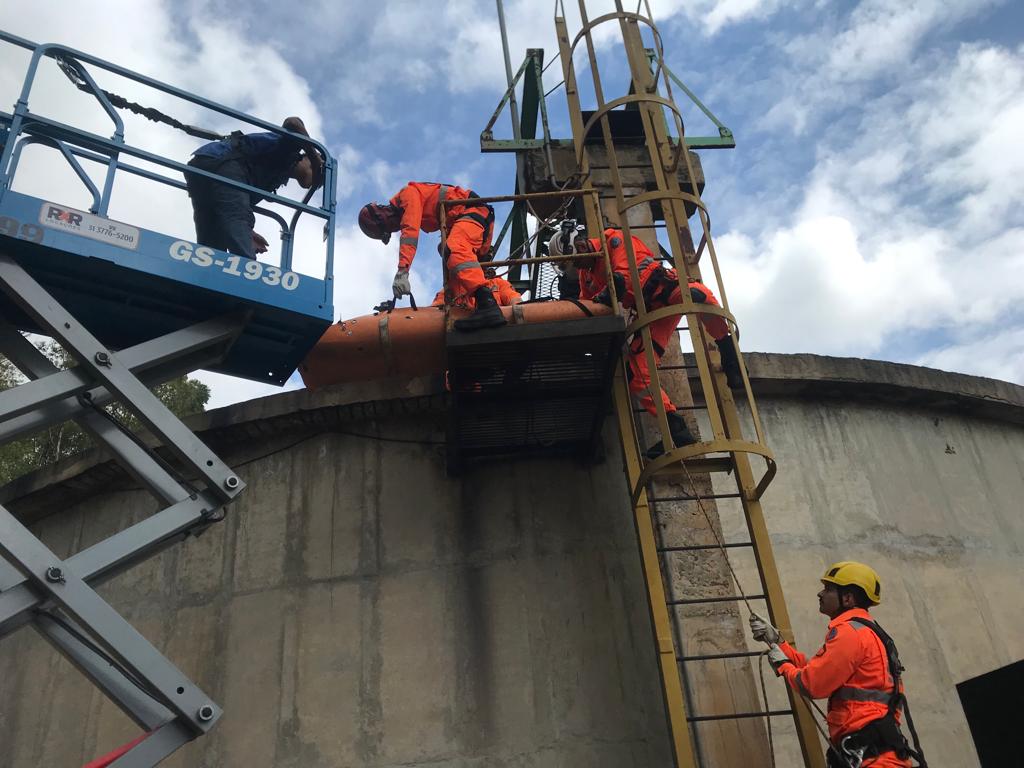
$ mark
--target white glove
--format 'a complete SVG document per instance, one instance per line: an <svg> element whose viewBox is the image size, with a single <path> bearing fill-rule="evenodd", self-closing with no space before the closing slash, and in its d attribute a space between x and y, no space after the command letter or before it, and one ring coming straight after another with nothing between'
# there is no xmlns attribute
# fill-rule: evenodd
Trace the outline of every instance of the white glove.
<svg viewBox="0 0 1024 768"><path fill-rule="evenodd" d="M408 269L399 269L396 273L392 287L395 300L401 299L405 295L411 295L411 286L409 278L409 273Z"/></svg>
<svg viewBox="0 0 1024 768"><path fill-rule="evenodd" d="M773 643L770 647L766 657L777 675L780 675L780 669L783 664L792 662L781 649L778 645Z"/></svg>
<svg viewBox="0 0 1024 768"><path fill-rule="evenodd" d="M752 612L749 618L749 622L753 638L758 641L764 642L770 644L778 644L782 639L779 630L758 614Z"/></svg>

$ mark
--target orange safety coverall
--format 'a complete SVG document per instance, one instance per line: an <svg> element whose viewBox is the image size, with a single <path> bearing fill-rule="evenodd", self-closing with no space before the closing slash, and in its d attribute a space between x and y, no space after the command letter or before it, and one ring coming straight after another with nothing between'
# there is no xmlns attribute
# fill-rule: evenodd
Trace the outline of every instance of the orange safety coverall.
<svg viewBox="0 0 1024 768"><path fill-rule="evenodd" d="M874 621L866 609L856 608L845 611L830 622L824 644L810 660L785 641L778 644L791 662L780 665L779 672L791 687L813 699L828 698L827 724L831 741L837 745L842 737L858 730L887 713L889 696L893 690L893 679L889 672L887 655L883 643L871 629L849 620L856 617ZM893 750L863 761L864 768L909 768L912 762L897 757ZM897 722L901 714L897 711Z"/></svg>
<svg viewBox="0 0 1024 768"><path fill-rule="evenodd" d="M493 214L487 206L455 206L447 207L445 216L448 233L444 243L445 265L448 270L450 287L456 300L471 298L476 289L485 284L485 277L478 260L489 252L493 227ZM436 183L410 182L391 198L390 204L402 209L399 249L399 269L409 269L415 257L420 232L437 232L440 228L440 210L442 200L465 199L478 196L460 187ZM491 223L487 224L466 215L471 215Z"/></svg>
<svg viewBox="0 0 1024 768"><path fill-rule="evenodd" d="M645 305L648 311L670 305L683 303L676 270L663 268L660 262L640 239L634 236L632 242L641 284L645 289L652 276L661 268L665 276L678 283L666 299L660 295ZM641 335L637 333L630 344L628 362L630 391L640 397L640 403L652 416L658 413L650 389L651 378ZM623 276L626 286L626 295L618 297L626 309L635 308L635 301L629 269L628 255L622 230L610 228L604 231L603 236L608 246L612 271ZM604 260L599 257L594 267L579 269L580 298L591 300L607 287ZM669 316L652 322L649 326L656 365L660 360L677 326L679 317ZM716 341L729 333L725 319L715 315L701 315L701 320ZM701 292L708 304L718 306L718 302L711 290L699 282L691 280L689 286ZM676 412L676 407L662 389L661 397L666 413ZM602 248L600 238L591 238L590 243L595 250Z"/></svg>
<svg viewBox="0 0 1024 768"><path fill-rule="evenodd" d="M486 279L486 284L493 294L496 301L499 306L509 306L518 302L522 297L506 279L499 277ZM443 306L445 302L445 290L441 289L435 296L431 306Z"/></svg>

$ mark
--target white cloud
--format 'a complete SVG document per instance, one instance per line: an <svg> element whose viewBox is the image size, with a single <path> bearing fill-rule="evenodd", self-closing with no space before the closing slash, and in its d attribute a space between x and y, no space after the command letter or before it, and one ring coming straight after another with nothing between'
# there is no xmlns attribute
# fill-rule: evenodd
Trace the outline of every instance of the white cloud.
<svg viewBox="0 0 1024 768"><path fill-rule="evenodd" d="M172 19L169 4L156 0L96 2L87 13L69 13L60 3L42 2L16 9L9 3L0 12L1 27L36 42L56 42L105 58L127 68L276 123L289 114L300 115L313 136L322 136L323 121L306 80L280 55L255 36L258 31L227 25L217 14L204 15L198 6L181 27ZM109 217L178 237L193 238L191 207L184 192L122 173L115 183ZM107 136L112 132L110 121L91 97L78 93L51 61L44 60L29 102L32 111ZM92 199L54 150L36 147L26 151L14 189L87 209ZM103 88L170 114L182 121L225 131L239 127L236 121L89 66L90 71ZM124 112L126 142L161 156L184 161L202 141ZM305 217L296 238L296 266L308 274L323 275L322 225ZM29 55L5 44L0 47L0 100L12 104L20 90ZM267 393L278 389L204 372L199 377L212 385L211 407ZM342 179L353 173L361 159L357 150L342 144L331 151L338 158ZM272 243L268 261L276 263L279 253L273 223L258 217L257 228ZM293 182L283 193L300 200L302 192ZM95 182L101 183L103 174L86 164ZM175 171L160 170L169 177L180 180ZM340 194L344 199L349 189L340 184Z"/></svg>
<svg viewBox="0 0 1024 768"><path fill-rule="evenodd" d="M960 333L956 343L927 352L913 362L917 364L954 372L969 372L973 374L1024 385L1024 327L1014 327L992 333Z"/></svg>
<svg viewBox="0 0 1024 768"><path fill-rule="evenodd" d="M1024 47L1013 50L992 46L964 45L953 60L924 77L910 78L868 106L846 142L834 135L818 145L818 163L806 179L802 204L779 226L764 218L762 233L731 233L718 239L733 307L741 323L745 348L891 357L890 346L903 335L916 330L962 338L966 327L978 338L1004 338L1006 352L1016 350L1017 329L1001 325L1024 299L1024 180L1024 156L1010 137L1024 135ZM1020 377L1020 362L1002 355L997 362L966 354L967 341L922 354L920 359L967 372Z"/></svg>
<svg viewBox="0 0 1024 768"><path fill-rule="evenodd" d="M681 2L675 1L660 3L655 7L655 21L667 17L679 10L683 11L689 20L700 25L705 34L714 35L729 25L756 19L764 19L786 5L800 5L804 3L787 3L783 0L697 0L693 2ZM658 6L663 6L659 14Z"/></svg>

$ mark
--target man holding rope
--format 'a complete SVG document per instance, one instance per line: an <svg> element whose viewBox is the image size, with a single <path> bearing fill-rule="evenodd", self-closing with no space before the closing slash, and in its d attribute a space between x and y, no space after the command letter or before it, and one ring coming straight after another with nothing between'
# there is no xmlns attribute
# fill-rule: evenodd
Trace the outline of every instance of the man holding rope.
<svg viewBox="0 0 1024 768"><path fill-rule="evenodd" d="M830 618L824 644L810 660L784 640L777 629L754 612L749 619L754 639L771 644L767 658L779 676L793 689L808 700L828 698L827 721L830 745L827 755L829 768L911 768L911 756L926 768L903 691L900 675L903 670L894 642L871 617L868 609L880 603L881 592L878 574L866 564L844 560L830 566L821 579L823 587L818 594L819 611ZM901 711L906 711L907 722L917 749L912 749L900 729Z"/></svg>

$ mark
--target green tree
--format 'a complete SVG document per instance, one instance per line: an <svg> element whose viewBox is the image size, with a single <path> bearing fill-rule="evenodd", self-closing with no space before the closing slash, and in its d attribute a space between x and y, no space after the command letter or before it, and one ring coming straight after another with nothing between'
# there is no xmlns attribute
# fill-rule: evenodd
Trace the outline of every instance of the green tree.
<svg viewBox="0 0 1024 768"><path fill-rule="evenodd" d="M71 421L48 428L25 438L0 446L0 486L26 473L89 449L94 445L91 437ZM209 388L200 381L183 376L153 387L153 392L177 416L184 417L203 410L210 397ZM0 392L25 382L27 378L6 358L0 356ZM35 344L59 369L66 369L73 363L64 349L55 342L48 340ZM118 402L107 406L107 411L128 428L138 429L140 424L134 415Z"/></svg>

